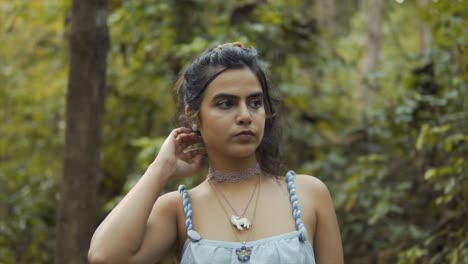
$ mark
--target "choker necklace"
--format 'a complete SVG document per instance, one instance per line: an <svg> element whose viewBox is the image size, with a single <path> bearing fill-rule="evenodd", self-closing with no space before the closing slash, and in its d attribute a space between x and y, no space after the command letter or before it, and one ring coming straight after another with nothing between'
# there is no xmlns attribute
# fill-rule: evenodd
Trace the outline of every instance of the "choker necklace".
<svg viewBox="0 0 468 264"><path fill-rule="evenodd" d="M215 170L210 167L208 171L208 177L210 180L214 180L218 182L228 181L233 183L238 182L242 179L248 179L252 177L257 174L261 173L260 167L258 163L257 163L255 167L246 169L246 170L239 172L225 173L221 171Z"/></svg>
<svg viewBox="0 0 468 264"><path fill-rule="evenodd" d="M238 248L236 248L235 252L239 261L242 262L246 262L250 260L250 255L251 257L253 247L251 246L249 247L246 245L251 233L247 233L247 236L245 240L240 238L239 235L234 228L235 227L231 225L233 232L236 237L240 242L242 246ZM224 213L227 218L229 218L228 213L222 204L220 200L217 192L211 180L207 180L209 181L211 187L215 190L215 196ZM259 185L253 213L252 218L252 220L254 220L256 214L258 202L260 194L260 187ZM260 185L259 180L258 183Z"/></svg>
<svg viewBox="0 0 468 264"><path fill-rule="evenodd" d="M239 214L231 204L227 198L222 191L217 188L215 183L211 184L212 183L211 179L208 179L210 184L213 188L217 195L220 194L224 200L229 206L234 213L234 215L231 215L230 220L233 225L239 230L244 230L244 227L247 231L249 229L251 224L251 220L245 217L244 216L246 212L249 207L252 200L257 190L260 181L260 177L258 177L257 181L247 204L241 214Z"/></svg>

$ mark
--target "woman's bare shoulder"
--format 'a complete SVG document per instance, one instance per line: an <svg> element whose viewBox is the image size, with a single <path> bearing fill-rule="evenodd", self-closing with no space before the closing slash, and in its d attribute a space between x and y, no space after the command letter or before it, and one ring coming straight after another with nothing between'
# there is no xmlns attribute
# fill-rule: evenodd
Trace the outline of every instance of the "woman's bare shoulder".
<svg viewBox="0 0 468 264"><path fill-rule="evenodd" d="M165 208L163 209L169 210L172 212L174 212L179 209L182 205L182 198L181 194L177 191L171 191L164 194L163 194L157 199L154 207Z"/></svg>
<svg viewBox="0 0 468 264"><path fill-rule="evenodd" d="M156 202L156 204L160 203L160 206L164 206L166 208L170 207L171 210L180 210L182 208L183 202L182 194L177 190L173 191L171 191L161 195ZM186 188L189 200L192 202L192 200L196 199L201 195L202 195L206 192L205 188L207 188L201 183L192 188Z"/></svg>
<svg viewBox="0 0 468 264"><path fill-rule="evenodd" d="M169 205L170 206L174 206L178 204L182 204L182 194L177 190L173 191L171 191L161 195L158 199L159 200L165 204ZM191 188L186 188L189 198L193 198L191 197L194 196L198 195L204 191L203 183L201 183Z"/></svg>
<svg viewBox="0 0 468 264"><path fill-rule="evenodd" d="M304 189L307 193L311 195L316 197L318 196L329 195L329 191L326 185L323 181L316 177L311 175L303 174L297 174L294 179L296 185L299 186L298 188Z"/></svg>
<svg viewBox="0 0 468 264"><path fill-rule="evenodd" d="M312 191L315 192L323 192L327 193L328 189L324 182L318 178L314 176L305 174L296 174L293 181L297 188L307 191L308 193ZM286 186L286 176L281 176L281 175L275 177L275 181L280 184L285 184Z"/></svg>

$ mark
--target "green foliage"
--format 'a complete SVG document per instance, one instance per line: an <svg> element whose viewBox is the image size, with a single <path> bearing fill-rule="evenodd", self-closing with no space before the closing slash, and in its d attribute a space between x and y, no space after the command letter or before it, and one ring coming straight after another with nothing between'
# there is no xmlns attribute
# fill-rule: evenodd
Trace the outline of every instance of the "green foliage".
<svg viewBox="0 0 468 264"><path fill-rule="evenodd" d="M53 250L53 230L55 222L55 207L57 188L61 172L64 106L64 93L66 86L66 63L63 20L58 19L65 14L66 6L56 1L0 1L0 36L2 43L0 50L0 182L0 263L50 263Z"/></svg>
<svg viewBox="0 0 468 264"><path fill-rule="evenodd" d="M314 19L315 4L307 1L166 1L144 0L140 1L110 1L109 26L111 33L111 44L108 63L108 90L103 128L102 171L100 201L102 218L135 183L155 156L164 139L176 125L172 87L183 67L206 47L233 41L241 41L258 49L288 115L284 119L284 155L289 168L315 175L325 181L332 193L339 218L347 263L461 263L468 263L466 218L468 205L467 158L468 72L468 27L464 15L468 9L467 1L431 1L426 8L419 8L414 1L388 2L385 8L380 65L370 78L372 99L363 124L356 107L356 91L359 84L358 64L364 54L365 36L365 14L359 9L359 0L337 6L338 36L328 37ZM67 63L68 1L0 1L0 33L3 44L0 50L0 119L0 263L50 263L53 253L56 197L61 173ZM433 38L430 59L420 55L418 28L422 20L431 26ZM186 185L193 186L205 177L202 170L195 178L184 180ZM181 181L174 181L167 186L166 191L174 190Z"/></svg>
<svg viewBox="0 0 468 264"><path fill-rule="evenodd" d="M344 183L344 189L339 186L335 188L346 192L337 196L336 203L344 211L340 218L344 227L343 233L344 241L353 241L360 236L360 247L350 246L346 255L359 255L366 251L376 252L374 257L385 259L385 254L390 250L393 257L387 258L387 262L396 262L395 255L398 251L398 263L468 263L466 228L464 220L467 216L468 181L466 175L468 167L467 124L468 107L466 103L468 96L467 88L466 61L458 58L464 57L462 41L466 45L466 35L458 17L462 10L466 10L466 5L458 1L458 5L449 6L435 3L428 7L425 11L439 14L438 18L429 20L435 25L434 51L430 62L417 59L417 52L413 57L407 73L403 73L404 78L398 93L393 95L381 90L388 102L381 107L375 105L367 121L367 137L365 141L354 145L347 156L348 164L345 169L345 174L350 175ZM395 62L399 65L398 58L386 61L389 72L383 72L381 79L383 90L387 84L395 85L394 76L389 67ZM446 34L458 34L458 38L439 38L439 32ZM402 59L408 58L407 53Z"/></svg>

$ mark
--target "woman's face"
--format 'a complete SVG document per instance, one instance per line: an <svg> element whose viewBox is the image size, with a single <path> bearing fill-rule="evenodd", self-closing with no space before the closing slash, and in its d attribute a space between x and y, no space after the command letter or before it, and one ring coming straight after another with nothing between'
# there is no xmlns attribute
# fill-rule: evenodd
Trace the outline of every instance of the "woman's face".
<svg viewBox="0 0 468 264"><path fill-rule="evenodd" d="M248 68L242 69L230 69L222 73L210 83L205 91L200 108L199 117L199 128L202 135L207 153L210 156L237 158L247 158L253 156L263 137L265 122L265 114L262 88L255 74Z"/></svg>

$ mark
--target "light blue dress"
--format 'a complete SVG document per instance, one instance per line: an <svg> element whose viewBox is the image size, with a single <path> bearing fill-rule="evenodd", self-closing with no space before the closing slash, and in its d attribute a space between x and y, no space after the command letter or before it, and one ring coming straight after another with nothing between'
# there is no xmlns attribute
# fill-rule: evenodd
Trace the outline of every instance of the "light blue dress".
<svg viewBox="0 0 468 264"><path fill-rule="evenodd" d="M303 223L296 193L296 189L293 179L295 174L294 171L288 171L286 178L293 210L293 214L296 224L296 231L263 239L252 241L248 241L242 251L243 244L239 242L232 242L202 239L197 231L193 230L192 221L192 208L185 185L179 186L179 191L183 198L183 202L186 219L186 227L188 238L185 242L182 255L181 264L204 264L209 263L232 264L246 263L255 264L263 263L264 264L316 264L313 249L307 238L307 231Z"/></svg>

